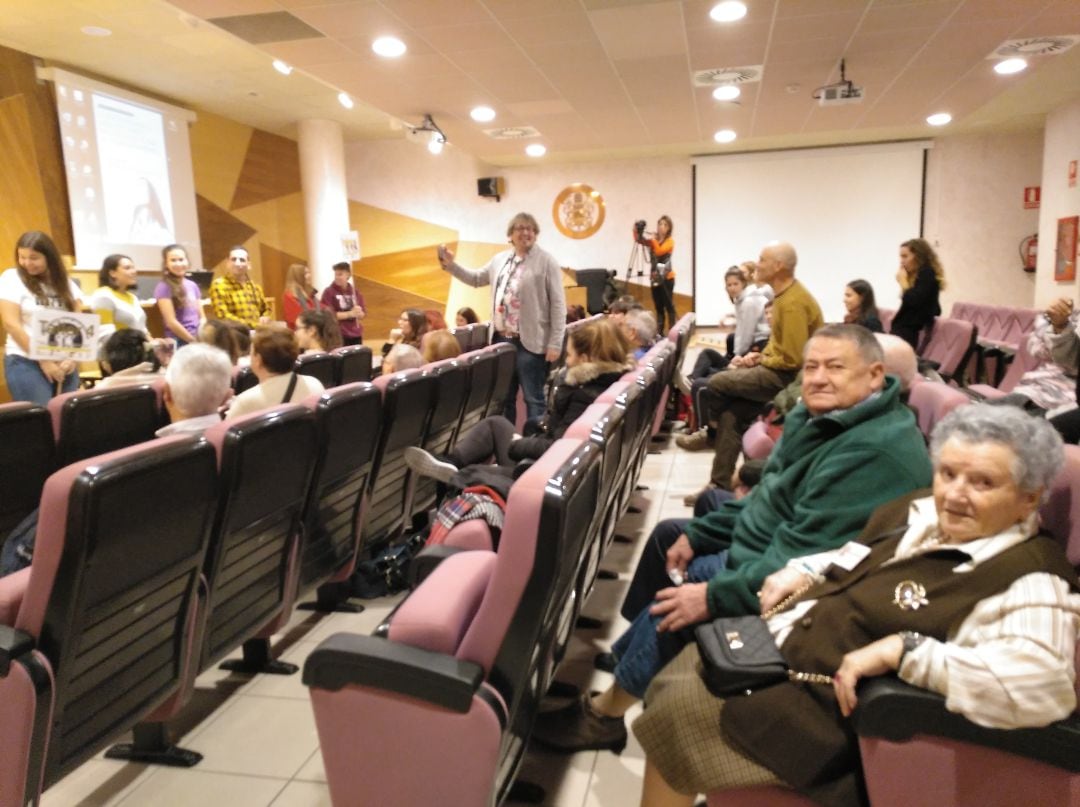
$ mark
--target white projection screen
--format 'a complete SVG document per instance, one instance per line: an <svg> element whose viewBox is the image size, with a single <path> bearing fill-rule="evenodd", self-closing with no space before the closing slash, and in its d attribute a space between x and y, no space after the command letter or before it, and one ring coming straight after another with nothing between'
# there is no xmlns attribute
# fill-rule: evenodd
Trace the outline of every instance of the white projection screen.
<svg viewBox="0 0 1080 807"><path fill-rule="evenodd" d="M799 253L796 276L818 300L827 322L843 321L842 295L845 284L859 277L872 283L879 307L896 309L900 301L896 278L900 242L920 235L924 188L924 152L933 145L928 140L894 143L694 157L695 302L699 325L715 325L733 309L724 289L724 273L729 266L758 257L762 246L773 240L790 241Z"/></svg>
<svg viewBox="0 0 1080 807"><path fill-rule="evenodd" d="M195 113L53 67L39 71L39 76L54 83L74 236L77 268L99 268L104 257L112 253L128 254L139 269L159 269L161 247L178 242L187 249L192 269L202 269L202 262L188 129Z"/></svg>

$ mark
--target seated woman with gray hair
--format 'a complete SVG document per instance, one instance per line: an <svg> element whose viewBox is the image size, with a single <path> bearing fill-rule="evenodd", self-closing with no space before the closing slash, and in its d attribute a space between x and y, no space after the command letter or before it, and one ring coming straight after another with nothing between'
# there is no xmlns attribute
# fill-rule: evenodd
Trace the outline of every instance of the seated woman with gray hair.
<svg viewBox="0 0 1080 807"><path fill-rule="evenodd" d="M692 805L697 793L765 785L789 786L825 803L862 803L859 750L847 721L856 704L859 679L894 673L906 683L944 695L946 708L982 726L1005 729L1043 726L1069 715L1076 706L1073 669L1074 647L1080 622L1080 583L1061 546L1038 529L1038 508L1064 461L1061 439L1048 423L1014 408L975 404L958 408L939 423L932 434L933 486L879 507L858 540L840 550L797 559L766 579L759 594L763 616L791 671L810 675L759 689L750 697L715 698L704 684L698 646L691 644L655 678L646 695L647 710L632 726L647 754L642 805Z"/></svg>

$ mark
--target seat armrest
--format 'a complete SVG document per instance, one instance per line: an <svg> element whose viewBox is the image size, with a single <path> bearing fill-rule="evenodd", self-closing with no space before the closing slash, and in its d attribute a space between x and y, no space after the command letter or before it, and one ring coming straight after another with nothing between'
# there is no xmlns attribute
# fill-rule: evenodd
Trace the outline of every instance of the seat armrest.
<svg viewBox="0 0 1080 807"><path fill-rule="evenodd" d="M313 688L335 691L350 685L370 687L400 694L460 713L469 712L473 698L483 679L483 671L479 665L441 654L368 636L338 633L325 640L308 656L303 669L303 684Z"/></svg>
<svg viewBox="0 0 1080 807"><path fill-rule="evenodd" d="M36 643L34 637L28 633L6 625L0 625L0 677L6 677L10 670L11 663L34 649Z"/></svg>
<svg viewBox="0 0 1080 807"><path fill-rule="evenodd" d="M448 557L459 552L468 551L467 547L460 547L440 544L423 548L412 560L408 569L407 576L410 589L414 589L418 586Z"/></svg>
<svg viewBox="0 0 1080 807"><path fill-rule="evenodd" d="M947 711L943 696L907 684L893 677L878 677L861 684L858 691L858 705L853 716L855 730L860 737L880 737L893 742L903 742L919 735L928 735L957 740L1000 750L1010 754L1039 761L1073 772L1080 772L1080 717L1074 714L1065 719L1041 728L995 729L979 726L961 715Z"/></svg>

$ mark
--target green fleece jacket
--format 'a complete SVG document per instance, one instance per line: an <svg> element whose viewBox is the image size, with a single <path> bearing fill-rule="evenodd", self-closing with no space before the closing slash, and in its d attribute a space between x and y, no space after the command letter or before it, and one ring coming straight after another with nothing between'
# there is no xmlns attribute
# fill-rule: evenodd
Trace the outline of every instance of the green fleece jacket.
<svg viewBox="0 0 1080 807"><path fill-rule="evenodd" d="M760 604L756 594L765 578L793 558L836 548L857 535L876 507L911 491L931 484L932 471L925 444L911 411L900 401L898 381L888 375L882 392L847 410L812 418L801 401L786 417L783 435L770 455L761 481L745 499L725 503L721 508L691 522L685 530L696 556L728 550L727 566L708 583L708 605L713 616L759 613Z"/></svg>

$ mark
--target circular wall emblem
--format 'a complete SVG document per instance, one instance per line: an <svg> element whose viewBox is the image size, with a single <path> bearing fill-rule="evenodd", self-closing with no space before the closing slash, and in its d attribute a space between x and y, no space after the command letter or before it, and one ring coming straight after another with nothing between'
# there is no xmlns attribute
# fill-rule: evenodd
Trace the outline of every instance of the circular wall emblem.
<svg viewBox="0 0 1080 807"><path fill-rule="evenodd" d="M588 238L597 232L602 225L605 217L605 204L602 196L587 184L575 183L560 191L554 202L552 212L554 221L559 231L568 238L581 239Z"/></svg>

